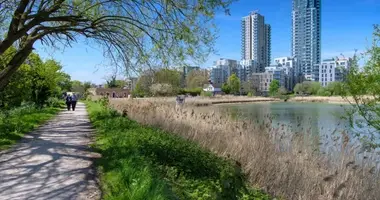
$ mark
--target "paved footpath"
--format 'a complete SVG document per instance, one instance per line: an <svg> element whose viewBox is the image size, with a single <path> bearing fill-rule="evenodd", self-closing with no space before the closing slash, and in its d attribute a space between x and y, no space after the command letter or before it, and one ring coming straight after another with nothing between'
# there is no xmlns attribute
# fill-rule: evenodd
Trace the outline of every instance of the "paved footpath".
<svg viewBox="0 0 380 200"><path fill-rule="evenodd" d="M66 111L62 112L54 119L28 135L18 144L6 151L0 152L0 200L49 200L60 199L64 200L79 199L100 199L101 194L97 182L96 175L92 161L100 155L92 152L88 147L91 137L92 129L83 103L78 103L76 111Z"/></svg>

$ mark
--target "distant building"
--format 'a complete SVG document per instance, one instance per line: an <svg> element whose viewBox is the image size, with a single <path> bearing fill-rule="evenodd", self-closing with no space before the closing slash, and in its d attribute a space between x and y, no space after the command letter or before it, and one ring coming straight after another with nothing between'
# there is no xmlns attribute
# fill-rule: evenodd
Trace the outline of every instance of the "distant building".
<svg viewBox="0 0 380 200"><path fill-rule="evenodd" d="M220 87L224 84L222 83L226 83L228 79L231 75L235 73L236 75L238 72L238 64L236 60L222 58L214 62L214 65L210 73L210 79L215 87Z"/></svg>
<svg viewBox="0 0 380 200"><path fill-rule="evenodd" d="M221 88L217 87L216 87L212 84L206 84L205 86L204 84L203 91L208 92L212 92L214 96L216 94L221 94L222 92Z"/></svg>
<svg viewBox="0 0 380 200"><path fill-rule="evenodd" d="M257 11L253 11L249 15L242 18L242 22L241 26L242 30L242 60L252 60L256 61L260 72L264 72L264 68L270 64L271 56L271 28L269 24L265 24L264 16L260 15Z"/></svg>
<svg viewBox="0 0 380 200"><path fill-rule="evenodd" d="M321 59L321 0L293 0L292 11L292 44L291 46L292 56L297 59L296 74L296 78L303 77L307 80L314 81L318 79L318 75L314 73L320 70L314 67L318 67L320 63ZM303 80L299 78L296 82L300 82Z"/></svg>
<svg viewBox="0 0 380 200"><path fill-rule="evenodd" d="M200 70L200 67L198 66L184 66L183 69L183 76L186 78L189 73L194 70Z"/></svg>
<svg viewBox="0 0 380 200"><path fill-rule="evenodd" d="M265 96L268 95L269 91L269 86L273 79L273 73L265 72L263 73L253 73L251 76L251 80L254 87L256 91L256 94Z"/></svg>
<svg viewBox="0 0 380 200"><path fill-rule="evenodd" d="M327 86L330 82L334 82L336 81L340 82L345 80L347 74L351 66L352 60L350 57L349 59L343 58L333 58L331 59L326 59L320 64L319 69L319 82L320 82L322 86Z"/></svg>
<svg viewBox="0 0 380 200"><path fill-rule="evenodd" d="M278 80L280 84L280 87L284 87L287 88L287 84L286 86L288 76L287 78L286 71L287 69L288 68L275 65L271 65L273 66L266 67L266 73L270 73L274 75L273 76L272 80Z"/></svg>
<svg viewBox="0 0 380 200"><path fill-rule="evenodd" d="M276 65L281 66L279 67L284 67L286 76L286 82L285 86L288 91L292 91L296 83L297 78L296 77L297 74L295 72L296 63L296 59L291 57L280 57L274 59Z"/></svg>

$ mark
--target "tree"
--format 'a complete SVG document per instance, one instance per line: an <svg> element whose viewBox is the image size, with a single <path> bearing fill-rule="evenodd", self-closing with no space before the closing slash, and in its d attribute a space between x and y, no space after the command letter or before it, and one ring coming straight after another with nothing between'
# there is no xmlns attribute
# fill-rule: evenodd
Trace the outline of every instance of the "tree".
<svg viewBox="0 0 380 200"><path fill-rule="evenodd" d="M239 94L240 92L240 80L237 76L236 74L232 74L228 79L227 83L230 89L230 92L234 94Z"/></svg>
<svg viewBox="0 0 380 200"><path fill-rule="evenodd" d="M191 89L193 88L197 88L202 87L209 82L209 77L207 72L205 71L207 70L193 70L187 75L186 80L186 87Z"/></svg>
<svg viewBox="0 0 380 200"><path fill-rule="evenodd" d="M274 79L274 81L273 79L269 86L269 94L272 96L274 96L278 94L278 91L280 87L280 82L278 80Z"/></svg>
<svg viewBox="0 0 380 200"><path fill-rule="evenodd" d="M343 95L344 92L343 83L339 82L331 82L327 85L326 90L332 95Z"/></svg>
<svg viewBox="0 0 380 200"><path fill-rule="evenodd" d="M254 95L256 93L256 89L257 89L255 86L252 81L249 80L244 82L243 81L242 86L243 92L246 94L251 93L249 94Z"/></svg>
<svg viewBox="0 0 380 200"><path fill-rule="evenodd" d="M283 95L287 95L288 94L288 90L283 86L281 86L278 90L278 94Z"/></svg>
<svg viewBox="0 0 380 200"><path fill-rule="evenodd" d="M153 95L154 96L169 96L174 95L174 93L172 85L166 83L162 84L158 83L159 84L154 84L151 86L150 87L151 92Z"/></svg>
<svg viewBox="0 0 380 200"><path fill-rule="evenodd" d="M367 126L376 131L370 131L364 134L365 139L369 140L373 143L375 139L379 136L380 130L380 111L379 107L380 97L380 28L377 24L375 27L372 45L365 54L369 58L362 70L359 69L357 61L358 60L357 55L354 56L353 63L347 78L347 82L343 86L346 91L343 95L350 103L352 107L347 114L352 126L356 125L360 127ZM355 117L359 114L362 118ZM379 147L378 143L373 147ZM350 97L352 97L352 101Z"/></svg>
<svg viewBox="0 0 380 200"><path fill-rule="evenodd" d="M226 83L224 83L221 88L222 91L226 94L230 94L231 93L231 89L229 85Z"/></svg>
<svg viewBox="0 0 380 200"><path fill-rule="evenodd" d="M0 25L8 27L8 29L0 28L0 37L4 35L0 43L0 56L13 46L17 48L15 54L11 56L5 67L0 73L0 92L9 82L11 77L23 63L30 54L36 41L40 41L44 45L55 47L57 43L69 46L74 42L83 38L87 40L88 44L96 44L101 46L108 57L112 58L113 64L117 66L123 65L128 70L133 69L137 66L157 64L164 66L171 66L191 59L204 60L209 53L213 51L212 47L215 36L215 30L211 19L215 16L215 12L221 8L228 14L228 7L233 0L215 0L201 1L183 0L178 1L172 0L160 1L132 0L128 1L116 0L89 0L85 1L73 0L16 0L2 0L0 4Z"/></svg>

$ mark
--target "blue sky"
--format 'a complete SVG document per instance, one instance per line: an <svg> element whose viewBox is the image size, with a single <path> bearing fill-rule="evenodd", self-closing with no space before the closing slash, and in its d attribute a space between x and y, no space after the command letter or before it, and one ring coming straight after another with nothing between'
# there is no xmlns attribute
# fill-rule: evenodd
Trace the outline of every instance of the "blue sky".
<svg viewBox="0 0 380 200"><path fill-rule="evenodd" d="M341 53L346 56L352 56L355 49L362 51L370 45L373 29L373 24L380 24L380 0L322 0L322 59L340 55ZM275 57L290 56L291 34L291 10L292 0L241 0L234 3L230 8L231 16L227 16L223 14L218 14L215 19L219 29L219 37L216 42L217 55L211 55L206 63L202 64L202 67L210 67L213 61L219 58L228 58L240 60L241 56L241 18L249 14L250 11L259 10L260 14L264 15L266 23L270 24L272 28L272 61ZM79 43L70 48L63 49L53 51L50 49L43 49L38 43L36 46L37 51L45 58L52 57L60 61L64 67L64 71L70 74L74 80L89 81L100 83L104 82L104 78L110 75L112 70L103 66L107 62L100 51Z"/></svg>

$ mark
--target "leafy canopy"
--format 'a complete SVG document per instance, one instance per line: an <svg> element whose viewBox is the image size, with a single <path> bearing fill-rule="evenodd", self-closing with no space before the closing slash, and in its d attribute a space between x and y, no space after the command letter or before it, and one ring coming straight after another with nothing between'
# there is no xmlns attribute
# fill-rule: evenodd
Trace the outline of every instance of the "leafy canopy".
<svg viewBox="0 0 380 200"><path fill-rule="evenodd" d="M235 0L155 0L151 1L143 0L83 0L0 0L0 38L0 56L13 45L17 46L17 51L6 64L6 68L0 71L0 90L7 85L11 76L15 73L32 51L35 41L41 41L42 45L53 47L58 45L69 46L79 40L85 40L86 44L101 47L104 51L104 55L110 58L114 66L122 67L128 70L137 70L147 66L171 66L183 63L187 60L204 60L209 53L214 51L213 46L215 38L215 26L212 20L216 13L221 10L229 13L228 6Z"/></svg>

